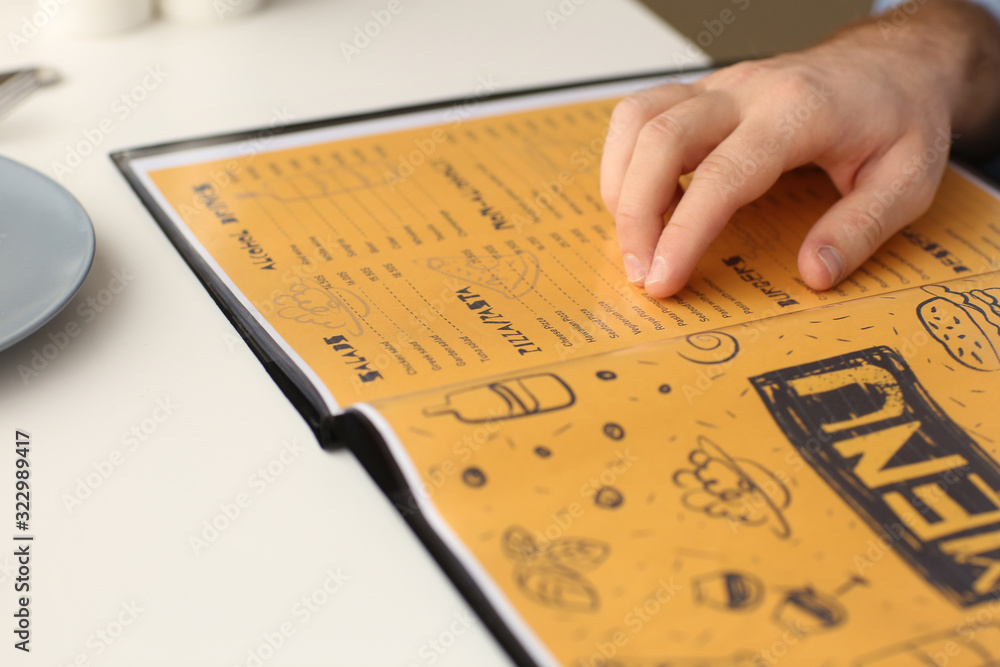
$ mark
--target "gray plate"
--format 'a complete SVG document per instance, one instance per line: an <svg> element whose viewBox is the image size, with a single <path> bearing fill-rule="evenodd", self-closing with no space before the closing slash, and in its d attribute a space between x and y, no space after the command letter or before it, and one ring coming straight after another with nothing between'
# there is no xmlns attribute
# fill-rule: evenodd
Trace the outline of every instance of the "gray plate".
<svg viewBox="0 0 1000 667"><path fill-rule="evenodd" d="M47 177L16 162L0 157L0 350L9 347L38 329L61 310L77 292L88 272L94 256L95 242L93 227L83 208L69 192Z"/></svg>

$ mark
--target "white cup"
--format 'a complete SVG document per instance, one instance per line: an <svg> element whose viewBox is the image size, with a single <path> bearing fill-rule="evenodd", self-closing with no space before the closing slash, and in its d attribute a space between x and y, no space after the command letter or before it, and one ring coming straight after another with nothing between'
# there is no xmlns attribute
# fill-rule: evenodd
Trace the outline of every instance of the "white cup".
<svg viewBox="0 0 1000 667"><path fill-rule="evenodd" d="M105 35L129 30L150 20L154 13L154 0L71 0L64 3L58 3L58 15L55 17L63 30L72 34L92 36Z"/></svg>
<svg viewBox="0 0 1000 667"><path fill-rule="evenodd" d="M174 21L190 23L218 23L253 12L264 4L264 0L159 0L160 14L166 19Z"/></svg>

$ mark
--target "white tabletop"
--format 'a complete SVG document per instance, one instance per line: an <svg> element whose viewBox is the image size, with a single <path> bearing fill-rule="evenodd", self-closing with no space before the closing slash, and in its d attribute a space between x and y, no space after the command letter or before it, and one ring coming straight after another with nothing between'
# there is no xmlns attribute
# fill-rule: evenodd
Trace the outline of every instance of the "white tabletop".
<svg viewBox="0 0 1000 667"><path fill-rule="evenodd" d="M0 5L0 71L37 63L59 69L64 82L36 93L0 123L0 153L60 179L89 211L97 234L97 259L79 294L56 319L0 357L0 571L1 664L90 665L509 665L507 657L351 454L322 452L302 418L279 391L106 157L113 150L194 136L468 95L488 80L502 90L706 62L702 54L629 0L512 0L484 3L455 0L401 1L403 10L349 63L341 48L387 1L275 0L258 14L225 25L189 26L160 22L102 40L66 37L57 26L43 26L24 44L10 42L38 10L37 0L4 0ZM31 434L31 654L15 651L11 620L15 607L14 446L16 429ZM96 147L75 166L68 154ZM204 532L213 520L225 530Z"/></svg>

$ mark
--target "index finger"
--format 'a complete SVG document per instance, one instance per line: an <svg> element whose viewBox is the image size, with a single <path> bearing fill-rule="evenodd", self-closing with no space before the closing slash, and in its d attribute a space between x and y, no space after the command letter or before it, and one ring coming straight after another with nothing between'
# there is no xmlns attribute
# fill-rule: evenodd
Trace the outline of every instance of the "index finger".
<svg viewBox="0 0 1000 667"><path fill-rule="evenodd" d="M609 212L615 216L622 185L641 130L648 122L666 110L696 95L699 89L695 84L668 84L636 93L620 101L613 111L610 119L601 162L600 180L602 197Z"/></svg>
<svg viewBox="0 0 1000 667"><path fill-rule="evenodd" d="M786 163L787 156L782 150L771 154L762 147L767 130L758 123L743 123L694 170L691 182L659 238L644 286L652 297L672 296L683 288L705 251L739 208L765 194L790 165ZM756 155L764 155L760 160L749 158Z"/></svg>

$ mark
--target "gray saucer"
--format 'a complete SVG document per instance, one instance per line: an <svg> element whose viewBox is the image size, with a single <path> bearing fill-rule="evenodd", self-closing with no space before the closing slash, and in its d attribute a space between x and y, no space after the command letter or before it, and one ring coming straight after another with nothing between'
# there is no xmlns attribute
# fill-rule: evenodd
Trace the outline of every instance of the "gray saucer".
<svg viewBox="0 0 1000 667"><path fill-rule="evenodd" d="M77 292L88 272L94 256L95 242L93 227L83 208L68 191L47 177L16 162L0 157L0 350L9 347L38 329L61 310Z"/></svg>

